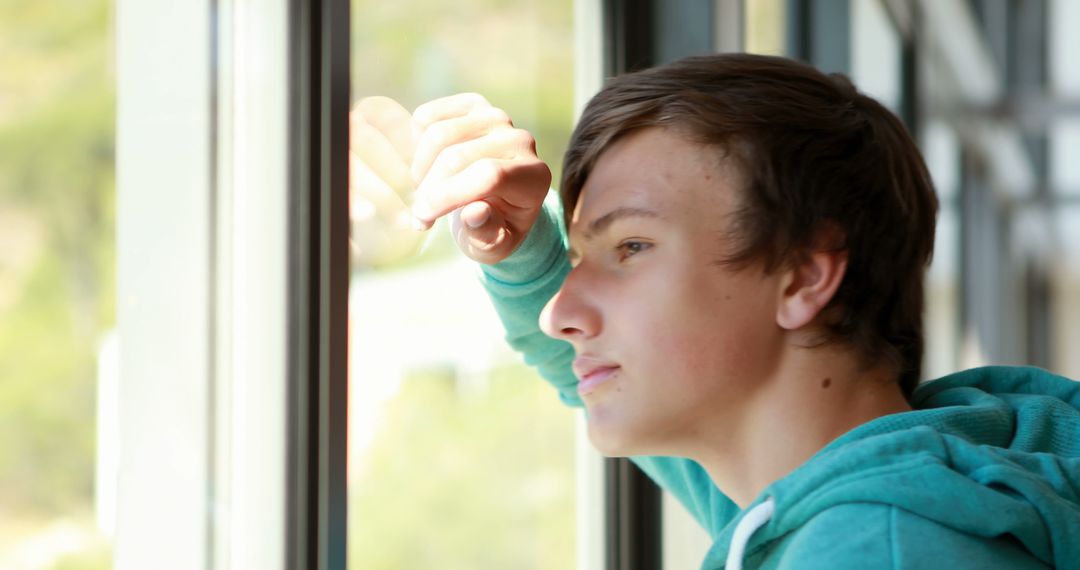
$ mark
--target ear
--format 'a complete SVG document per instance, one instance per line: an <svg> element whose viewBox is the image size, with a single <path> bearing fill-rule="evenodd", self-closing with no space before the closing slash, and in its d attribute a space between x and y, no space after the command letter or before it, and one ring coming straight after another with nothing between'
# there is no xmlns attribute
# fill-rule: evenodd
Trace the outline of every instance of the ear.
<svg viewBox="0 0 1080 570"><path fill-rule="evenodd" d="M797 330L810 324L823 310L833 298L841 283L846 272L848 257L847 250L813 251L784 272L780 281L780 290L776 316L777 324L786 330Z"/></svg>

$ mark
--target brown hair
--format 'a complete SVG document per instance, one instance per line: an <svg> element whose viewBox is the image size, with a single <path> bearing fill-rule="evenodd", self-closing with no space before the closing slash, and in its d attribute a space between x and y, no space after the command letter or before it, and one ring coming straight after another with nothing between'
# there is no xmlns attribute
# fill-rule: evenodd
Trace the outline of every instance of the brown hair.
<svg viewBox="0 0 1080 570"><path fill-rule="evenodd" d="M898 374L901 390L909 396L920 379L924 342L922 333L923 277L933 251L937 198L921 155L900 120L872 98L858 92L847 78L838 74L827 75L806 64L782 58L747 54L726 54L687 58L667 65L613 78L588 104L574 132L565 156L560 190L567 226L587 176L604 150L617 139L642 127L670 127L698 142L712 146L737 167L743 187L729 233L735 239L736 251L719 262L739 268L761 261L767 273L789 264L821 245L816 243L828 229L838 233L848 254L847 273L825 312L837 316L826 326L829 337L854 347L869 364L887 364Z"/></svg>

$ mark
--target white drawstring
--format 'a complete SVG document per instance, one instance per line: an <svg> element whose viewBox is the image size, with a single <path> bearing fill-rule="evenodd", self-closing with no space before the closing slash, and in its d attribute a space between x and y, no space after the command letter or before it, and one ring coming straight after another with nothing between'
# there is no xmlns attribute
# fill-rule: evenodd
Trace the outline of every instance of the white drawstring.
<svg viewBox="0 0 1080 570"><path fill-rule="evenodd" d="M774 514L775 502L771 496L747 512L737 524L733 534L726 563L726 570L741 570L746 547L755 532L769 521Z"/></svg>

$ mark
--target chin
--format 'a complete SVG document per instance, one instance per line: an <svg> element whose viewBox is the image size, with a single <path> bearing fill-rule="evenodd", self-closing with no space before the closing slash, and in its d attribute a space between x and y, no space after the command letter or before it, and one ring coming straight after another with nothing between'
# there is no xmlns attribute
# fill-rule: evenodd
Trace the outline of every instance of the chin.
<svg viewBox="0 0 1080 570"><path fill-rule="evenodd" d="M627 457L644 454L633 437L629 437L625 430L619 430L610 425L605 425L601 422L588 421L588 437L594 448L602 455L610 458Z"/></svg>

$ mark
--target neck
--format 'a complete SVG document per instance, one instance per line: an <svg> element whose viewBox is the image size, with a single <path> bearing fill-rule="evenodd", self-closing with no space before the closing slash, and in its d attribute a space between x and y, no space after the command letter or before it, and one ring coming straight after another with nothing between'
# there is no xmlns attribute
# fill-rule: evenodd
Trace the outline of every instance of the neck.
<svg viewBox="0 0 1080 570"><path fill-rule="evenodd" d="M744 509L770 484L791 472L836 438L860 425L882 416L912 410L898 387L896 375L883 368L864 369L849 352L829 345L812 349L797 349L782 359L772 378L765 379L747 406L736 415L716 419L719 425L707 426L705 433L721 434L695 453L693 458L705 468L716 485L738 505Z"/></svg>

